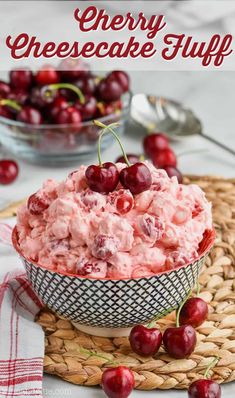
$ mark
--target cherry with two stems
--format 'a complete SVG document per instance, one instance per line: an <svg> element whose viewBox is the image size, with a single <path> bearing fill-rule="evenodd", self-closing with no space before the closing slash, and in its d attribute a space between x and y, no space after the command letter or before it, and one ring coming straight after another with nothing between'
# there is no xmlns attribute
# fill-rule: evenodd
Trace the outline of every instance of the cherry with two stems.
<svg viewBox="0 0 235 398"><path fill-rule="evenodd" d="M176 319L176 327L167 328L163 335L163 342L165 349L168 354L174 358L179 359L183 359L189 357L195 349L197 339L195 329L190 325L184 325L180 326L180 313L183 306L188 299L191 294L191 290L186 299L182 303L179 308L177 312Z"/></svg>
<svg viewBox="0 0 235 398"><path fill-rule="evenodd" d="M108 398L127 398L131 393L134 387L135 383L133 372L128 368L124 366L118 366L120 367L106 369L103 373L101 383L102 388Z"/></svg>
<svg viewBox="0 0 235 398"><path fill-rule="evenodd" d="M188 392L188 397L191 398L221 398L221 389L220 385L216 382L207 378L210 370L218 363L219 359L220 358L216 357L212 361L207 368L203 379L200 379L193 382L190 386Z"/></svg>

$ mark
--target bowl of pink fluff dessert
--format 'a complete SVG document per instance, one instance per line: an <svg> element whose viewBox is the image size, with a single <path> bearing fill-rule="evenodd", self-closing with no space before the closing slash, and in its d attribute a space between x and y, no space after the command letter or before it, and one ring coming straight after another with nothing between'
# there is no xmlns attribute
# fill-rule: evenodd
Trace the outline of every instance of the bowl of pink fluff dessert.
<svg viewBox="0 0 235 398"><path fill-rule="evenodd" d="M196 185L179 184L176 177L169 178L166 172L146 161L136 164L143 165L134 169L136 165L112 164L119 176L112 191L97 192L92 184L91 167L81 166L60 183L48 179L37 192L29 197L28 202L18 209L17 223L13 233L13 243L25 266L28 278L34 290L43 303L59 314L74 322L79 329L90 334L111 336L125 335L130 327L137 324L145 324L178 306L196 284L201 267L214 242L215 234L212 224L211 205L206 199L203 191ZM135 181L137 175L143 187L139 189ZM111 169L105 163L108 177ZM146 175L147 171L148 181L146 186Z"/></svg>

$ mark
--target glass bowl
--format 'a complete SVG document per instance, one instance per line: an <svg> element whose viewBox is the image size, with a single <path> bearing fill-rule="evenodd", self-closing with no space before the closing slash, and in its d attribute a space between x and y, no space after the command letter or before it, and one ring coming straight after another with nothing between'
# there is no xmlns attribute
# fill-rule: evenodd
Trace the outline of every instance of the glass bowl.
<svg viewBox="0 0 235 398"><path fill-rule="evenodd" d="M0 143L8 150L16 156L29 162L38 164L56 166L68 165L74 163L80 163L89 158L97 151L97 146L100 128L94 125L93 120L83 122L77 127L69 125L54 125L50 124L37 126L31 125L1 117L0 118ZM116 122L120 124L115 130L119 136L123 133L130 112L131 94L129 91L121 97L123 107L119 113L115 113L96 119L107 125ZM110 146L115 139L111 134L105 134L102 140L102 150Z"/></svg>

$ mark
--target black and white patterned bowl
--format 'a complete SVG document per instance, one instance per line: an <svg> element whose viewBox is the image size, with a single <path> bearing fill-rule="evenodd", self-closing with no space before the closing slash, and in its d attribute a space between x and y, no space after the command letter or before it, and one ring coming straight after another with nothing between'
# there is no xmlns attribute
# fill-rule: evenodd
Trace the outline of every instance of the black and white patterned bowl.
<svg viewBox="0 0 235 398"><path fill-rule="evenodd" d="M67 319L85 326L103 328L128 328L137 324L144 324L150 321L159 315L165 313L170 309L175 308L182 302L189 292L196 284L202 265L214 242L215 238L215 230L206 231L204 238L200 246L200 256L193 262L178 268L165 272L159 273L153 276L128 279L111 280L109 279L97 279L77 276L75 275L51 271L25 258L19 247L17 237L16 227L13 232L13 243L15 248L18 252L25 266L28 278L34 290L41 300L50 308Z"/></svg>

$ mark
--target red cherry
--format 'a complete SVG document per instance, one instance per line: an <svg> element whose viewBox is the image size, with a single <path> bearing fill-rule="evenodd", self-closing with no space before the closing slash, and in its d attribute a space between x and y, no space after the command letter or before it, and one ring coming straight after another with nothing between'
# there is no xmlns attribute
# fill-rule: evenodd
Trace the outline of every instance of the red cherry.
<svg viewBox="0 0 235 398"><path fill-rule="evenodd" d="M91 165L86 169L86 173L85 173L87 181L87 183L91 190L102 193L106 193L106 194L113 191L116 187L119 181L119 173L117 168L114 163L109 162L105 162L102 166L96 165Z"/></svg>
<svg viewBox="0 0 235 398"><path fill-rule="evenodd" d="M45 65L38 71L35 77L35 80L38 85L42 86L51 84L55 84L60 82L60 76L58 71L56 71L54 67L50 65Z"/></svg>
<svg viewBox="0 0 235 398"><path fill-rule="evenodd" d="M127 92L129 89L130 79L127 73L123 71L117 70L116 71L112 71L108 76L107 78L109 79L113 79L117 81L122 88L123 92Z"/></svg>
<svg viewBox="0 0 235 398"><path fill-rule="evenodd" d="M25 105L28 99L28 93L25 91L21 89L12 89L8 96L7 95L7 99L10 99L16 102L22 106Z"/></svg>
<svg viewBox="0 0 235 398"><path fill-rule="evenodd" d="M91 76L84 76L76 80L73 84L79 88L82 92L83 94L92 95L94 94L96 87L94 78Z"/></svg>
<svg viewBox="0 0 235 398"><path fill-rule="evenodd" d="M87 120L91 119L95 116L97 109L97 102L95 97L93 96L85 96L85 102L83 105L79 100L75 102L74 106L80 111L82 118L82 120Z"/></svg>
<svg viewBox="0 0 235 398"><path fill-rule="evenodd" d="M176 167L177 163L177 159L175 154L171 148L167 148L163 150L154 154L151 158L155 167L160 168L164 168L167 166L171 166Z"/></svg>
<svg viewBox="0 0 235 398"><path fill-rule="evenodd" d="M133 327L130 334L129 339L132 350L139 355L146 357L155 355L158 351L161 345L162 339L162 333L156 328L148 328L142 325L138 325L134 327Z"/></svg>
<svg viewBox="0 0 235 398"><path fill-rule="evenodd" d="M16 88L17 88L28 91L27 90L32 86L33 80L33 74L31 70L27 69L22 70L20 69L17 69L10 71L10 83L11 87Z"/></svg>
<svg viewBox="0 0 235 398"><path fill-rule="evenodd" d="M117 101L110 102L104 103L106 102L100 102L100 100L97 104L97 117L101 117L113 114L120 110L121 109L121 105L119 100Z"/></svg>
<svg viewBox="0 0 235 398"><path fill-rule="evenodd" d="M146 135L144 139L143 143L145 154L151 158L158 152L168 148L169 144L169 140L167 136L162 133L151 133L153 134Z"/></svg>
<svg viewBox="0 0 235 398"><path fill-rule="evenodd" d="M124 188L129 189L132 193L133 194L138 194L149 189L151 187L152 181L151 174L148 168L144 163L139 162L132 165L121 170L120 175L120 181Z"/></svg>
<svg viewBox="0 0 235 398"><path fill-rule="evenodd" d="M54 100L58 97L58 92L55 90L49 92L44 88L46 87L35 87L31 90L30 97L30 103L34 106L38 108L43 108L48 106L48 104L52 104Z"/></svg>
<svg viewBox="0 0 235 398"><path fill-rule="evenodd" d="M183 177L181 173L176 167L170 166L164 166L164 169L167 173L170 178L174 176L176 176L178 180L178 181L180 184L183 183Z"/></svg>
<svg viewBox="0 0 235 398"><path fill-rule="evenodd" d="M196 344L196 333L194 329L191 325L185 325L178 327L174 327L166 329L163 335L163 341L165 349L169 355L174 358L181 359L186 358L191 355L195 348Z"/></svg>
<svg viewBox="0 0 235 398"><path fill-rule="evenodd" d="M188 391L188 397L191 398L221 398L221 388L218 383L214 381L206 379L199 379L191 384Z"/></svg>
<svg viewBox="0 0 235 398"><path fill-rule="evenodd" d="M39 110L30 106L24 106L20 111L17 116L17 120L24 123L34 125L38 125L42 124L43 120L42 116Z"/></svg>
<svg viewBox="0 0 235 398"><path fill-rule="evenodd" d="M0 98L4 98L3 99L7 98L10 93L11 89L9 84L1 80L0 81Z"/></svg>
<svg viewBox="0 0 235 398"><path fill-rule="evenodd" d="M82 118L81 114L78 109L77 109L73 106L69 106L69 107L62 109L56 114L55 118L55 122L58 124L70 124L74 126L78 126L81 124Z"/></svg>
<svg viewBox="0 0 235 398"><path fill-rule="evenodd" d="M132 154L128 154L126 155L128 159L128 160L131 164L135 164L135 163L139 162L140 158L140 156L138 155ZM121 156L117 158L116 163L126 163L125 158L122 156Z"/></svg>
<svg viewBox="0 0 235 398"><path fill-rule="evenodd" d="M64 97L60 96L56 98L55 99L52 104L48 107L48 111L47 113L50 119L55 120L59 112L61 112L62 109L68 108L69 104L67 100Z"/></svg>
<svg viewBox="0 0 235 398"><path fill-rule="evenodd" d="M108 398L127 398L131 393L134 387L135 383L133 373L128 367L120 366L116 368L110 368L104 371L102 377L101 386Z"/></svg>
<svg viewBox="0 0 235 398"><path fill-rule="evenodd" d="M180 321L180 325L190 325L195 328L199 326L207 319L208 313L208 306L206 302L200 298L196 297L191 297L193 298L189 298L183 306L181 310L179 319Z"/></svg>
<svg viewBox="0 0 235 398"><path fill-rule="evenodd" d="M0 105L0 116L3 117L10 119L12 119L13 115L11 111L9 110L7 106Z"/></svg>
<svg viewBox="0 0 235 398"><path fill-rule="evenodd" d="M39 215L50 206L50 202L46 196L43 196L39 191L35 193L28 198L27 205L29 212L33 215Z"/></svg>
<svg viewBox="0 0 235 398"><path fill-rule="evenodd" d="M112 79L106 79L108 78L104 79L99 83L98 90L98 95L101 100L108 102L110 102L118 100L121 96L123 91L122 92L122 88L118 82Z"/></svg>
<svg viewBox="0 0 235 398"><path fill-rule="evenodd" d="M60 73L63 79L67 81L73 81L81 77L81 76L88 75L89 73L89 66L80 59L67 58L62 61L59 66Z"/></svg>
<svg viewBox="0 0 235 398"><path fill-rule="evenodd" d="M6 185L11 183L17 178L19 171L19 169L17 164L15 161L7 159L3 159L5 160L0 160L0 184L2 184Z"/></svg>

